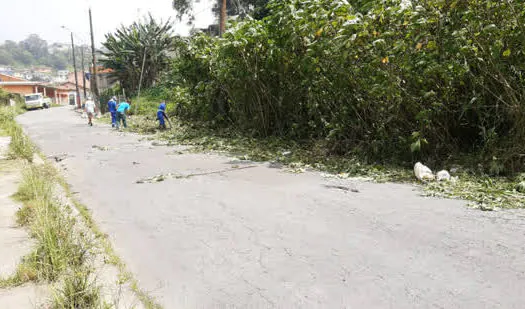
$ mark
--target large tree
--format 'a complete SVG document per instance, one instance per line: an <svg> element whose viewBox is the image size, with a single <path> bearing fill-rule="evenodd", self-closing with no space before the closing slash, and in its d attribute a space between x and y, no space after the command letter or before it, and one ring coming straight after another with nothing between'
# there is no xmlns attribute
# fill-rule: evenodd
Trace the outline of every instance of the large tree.
<svg viewBox="0 0 525 309"><path fill-rule="evenodd" d="M70 50L61 50L54 48L48 48L48 43L37 35L30 35L29 37L19 43L8 40L1 44L0 45L0 64L14 66L21 66L26 67L34 65L42 65L49 66L55 69L60 70L66 69L72 60L69 56ZM76 59L79 61L77 64L80 68L80 58ZM80 50L78 50L78 54L80 55Z"/></svg>
<svg viewBox="0 0 525 309"><path fill-rule="evenodd" d="M35 59L41 59L47 56L48 54L48 49L47 42L39 37L37 34L32 34L24 40L20 42L20 46L25 50L32 54Z"/></svg>
<svg viewBox="0 0 525 309"><path fill-rule="evenodd" d="M62 53L54 53L56 54L49 55L48 59L46 59L46 64L58 70L64 70L68 67L67 55L66 55Z"/></svg>
<svg viewBox="0 0 525 309"><path fill-rule="evenodd" d="M150 15L149 17L140 22L136 22L129 26L123 26L114 33L106 34L106 41L103 45L105 49L102 53L104 57L100 60L106 67L114 70L114 74L119 80L126 90L133 92L138 90L143 63L144 61L144 67L142 87L148 87L154 84L162 72L168 68L169 58L168 53L174 49L171 21L162 22L158 22Z"/></svg>
<svg viewBox="0 0 525 309"><path fill-rule="evenodd" d="M32 65L35 61L33 55L29 51L25 50L22 44L18 44L14 41L6 40L3 45L0 45L1 54L2 54L1 60L2 64L13 65L17 64L26 65Z"/></svg>
<svg viewBox="0 0 525 309"><path fill-rule="evenodd" d="M15 61L11 53L10 53L6 50L2 48L0 48L0 65L11 65L15 63Z"/></svg>

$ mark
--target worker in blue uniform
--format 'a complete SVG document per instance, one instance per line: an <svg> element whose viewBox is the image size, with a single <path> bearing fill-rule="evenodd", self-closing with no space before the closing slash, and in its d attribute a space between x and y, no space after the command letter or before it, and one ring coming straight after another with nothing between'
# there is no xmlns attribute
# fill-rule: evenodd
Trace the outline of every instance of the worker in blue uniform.
<svg viewBox="0 0 525 309"><path fill-rule="evenodd" d="M119 104L118 104L116 112L117 116L116 129L119 130L120 124L122 122L124 128L127 128L126 117L126 111L130 111L131 100L127 99L125 100Z"/></svg>
<svg viewBox="0 0 525 309"><path fill-rule="evenodd" d="M161 102L158 108L157 113L157 119L159 122L159 129L163 130L166 129L165 119L167 119L167 116L165 112L166 110L166 104L165 102Z"/></svg>
<svg viewBox="0 0 525 309"><path fill-rule="evenodd" d="M115 127L116 125L117 108L116 97L112 97L108 102L108 111L109 111L111 115L111 119L112 127Z"/></svg>

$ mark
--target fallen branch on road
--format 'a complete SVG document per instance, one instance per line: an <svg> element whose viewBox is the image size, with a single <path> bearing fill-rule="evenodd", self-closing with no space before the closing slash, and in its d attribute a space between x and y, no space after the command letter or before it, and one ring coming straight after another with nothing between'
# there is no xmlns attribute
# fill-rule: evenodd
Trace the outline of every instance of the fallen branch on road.
<svg viewBox="0 0 525 309"><path fill-rule="evenodd" d="M137 184L162 182L167 179L185 179L198 176L203 176L207 175L218 174L240 170L248 169L257 167L255 164L250 166L240 167L236 167L222 170L207 172L199 173L184 175L170 173L152 176L152 177L143 178L136 181Z"/></svg>

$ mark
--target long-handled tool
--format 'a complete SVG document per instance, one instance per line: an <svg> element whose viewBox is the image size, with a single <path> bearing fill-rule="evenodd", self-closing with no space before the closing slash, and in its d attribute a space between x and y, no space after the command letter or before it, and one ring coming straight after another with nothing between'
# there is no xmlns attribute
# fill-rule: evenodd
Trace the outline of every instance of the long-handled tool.
<svg viewBox="0 0 525 309"><path fill-rule="evenodd" d="M169 118L164 111L162 113L164 118L168 121L170 131L172 129L172 125L170 120Z"/></svg>

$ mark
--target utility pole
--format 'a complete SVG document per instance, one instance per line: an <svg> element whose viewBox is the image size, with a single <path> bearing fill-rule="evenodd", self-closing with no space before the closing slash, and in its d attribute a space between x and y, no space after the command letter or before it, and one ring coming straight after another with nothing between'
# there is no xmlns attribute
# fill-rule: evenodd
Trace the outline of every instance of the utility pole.
<svg viewBox="0 0 525 309"><path fill-rule="evenodd" d="M221 37L222 37L225 32L226 26L227 13L226 6L226 0L219 0L220 2L220 22L219 33Z"/></svg>
<svg viewBox="0 0 525 309"><path fill-rule="evenodd" d="M81 62L82 70L83 84L83 90L84 98L85 100L87 96L86 91L86 80L85 73L84 56L84 46L86 45L82 45L81 50L81 58L82 56Z"/></svg>
<svg viewBox="0 0 525 309"><path fill-rule="evenodd" d="M139 100L140 98L141 86L143 78L144 71L146 58L146 53L147 49L145 46L144 51L144 53L142 65L141 73L139 81L138 90L137 100L137 104L134 105L136 106L135 110L138 111L138 106L140 102Z"/></svg>
<svg viewBox="0 0 525 309"><path fill-rule="evenodd" d="M95 53L95 48L94 39L93 28L92 17L91 8L89 8L89 15L90 29L91 41L92 59L93 73L91 81L92 85L93 93L95 100L99 106L98 101L99 95L98 91L97 74L96 60Z"/></svg>
<svg viewBox="0 0 525 309"><path fill-rule="evenodd" d="M71 32L71 41L73 57L74 71L75 77L76 95L76 99L75 101L77 108L80 108L80 94L78 84L77 69L76 64L75 45L74 46L73 32Z"/></svg>

